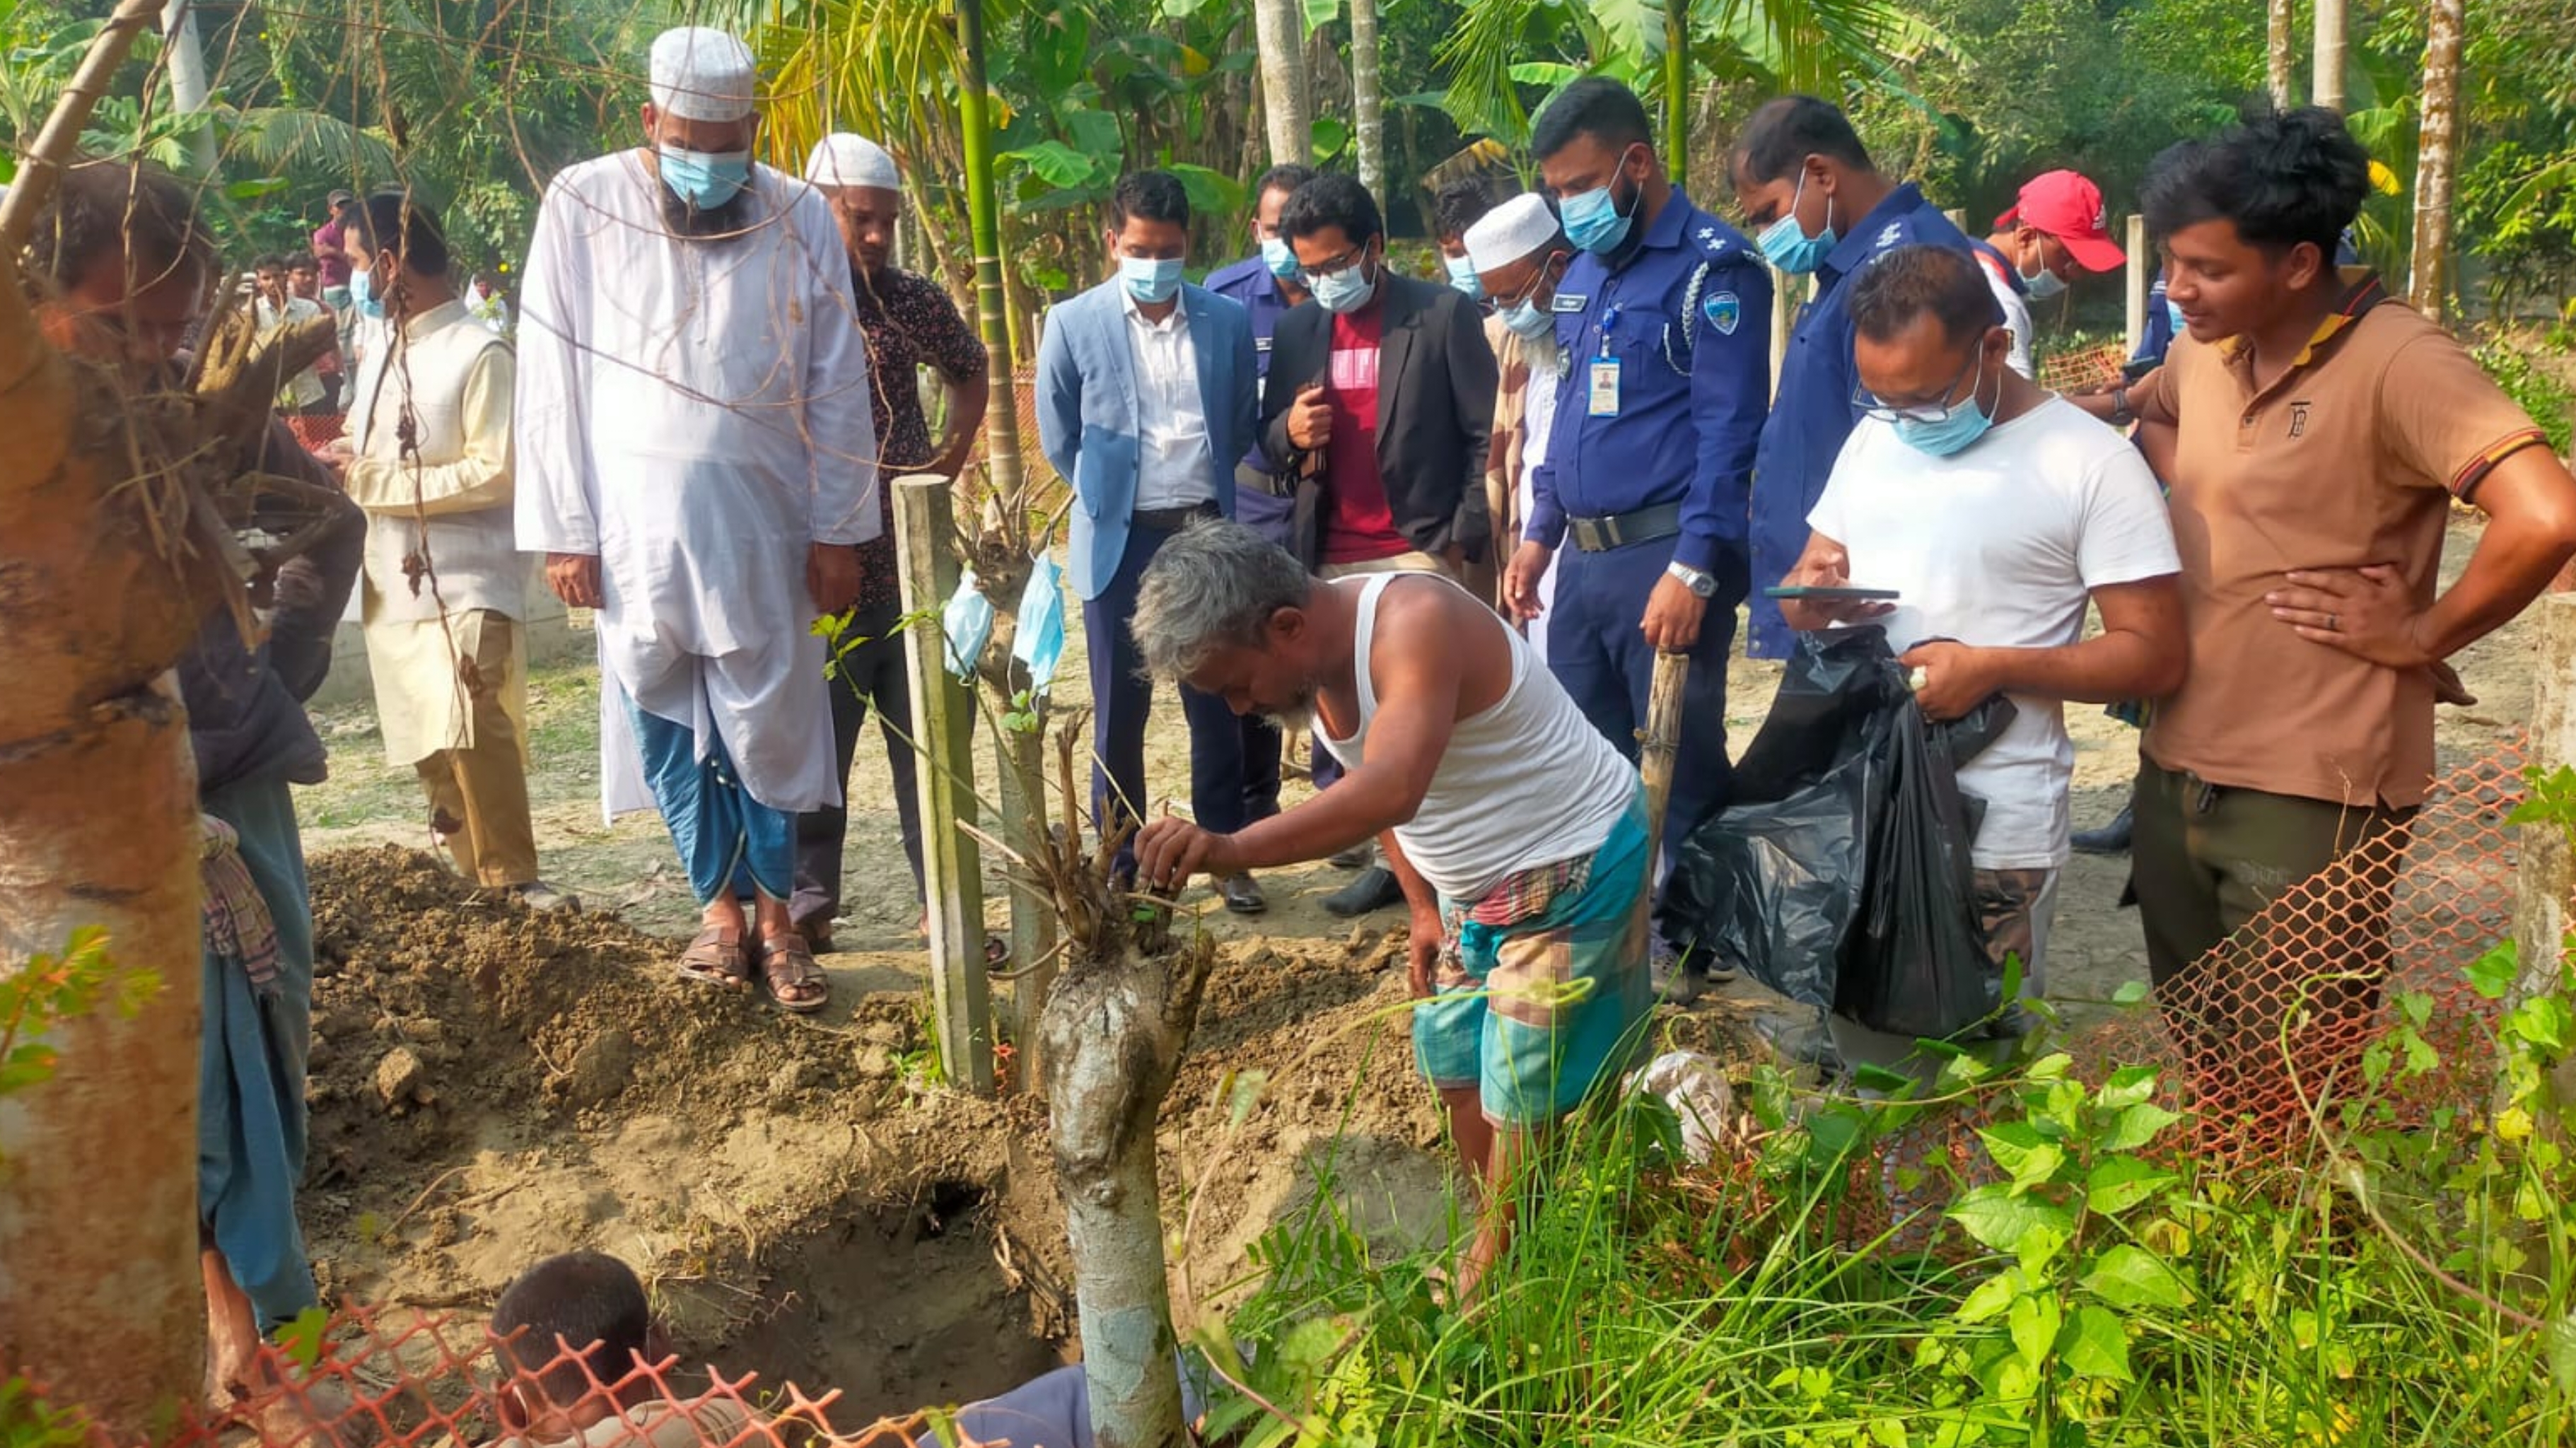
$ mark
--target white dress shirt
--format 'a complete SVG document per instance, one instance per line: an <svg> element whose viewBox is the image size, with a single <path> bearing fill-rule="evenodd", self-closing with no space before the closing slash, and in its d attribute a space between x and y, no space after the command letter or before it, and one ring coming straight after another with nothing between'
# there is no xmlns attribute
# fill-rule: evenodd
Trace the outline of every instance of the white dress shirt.
<svg viewBox="0 0 2576 1448"><path fill-rule="evenodd" d="M1122 292L1138 388L1139 472L1135 506L1139 511L1198 506L1215 500L1211 441L1186 308L1177 302L1159 323L1145 317L1132 293Z"/></svg>

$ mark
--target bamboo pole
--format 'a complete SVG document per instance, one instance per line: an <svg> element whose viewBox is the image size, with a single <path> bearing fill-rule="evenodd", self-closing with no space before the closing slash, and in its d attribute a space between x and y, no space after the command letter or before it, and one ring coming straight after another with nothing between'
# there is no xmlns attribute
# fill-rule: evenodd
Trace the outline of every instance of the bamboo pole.
<svg viewBox="0 0 2576 1448"><path fill-rule="evenodd" d="M2505 1008L2556 988L2565 961L2571 897L2576 897L2576 851L2571 851L2565 822L2544 821L2521 826L2513 928L2519 970ZM2550 593L2535 601L2529 614L2537 640L2529 763L2545 774L2576 763L2576 594ZM2567 1064L2553 1073L2549 1103L2561 1109L2576 1100L2576 1083Z"/></svg>
<svg viewBox="0 0 2576 1448"><path fill-rule="evenodd" d="M2125 333L2129 354L2135 356L2145 336L2155 262L2150 252L2148 233L2144 217L2138 213L2125 217Z"/></svg>
<svg viewBox="0 0 2576 1448"><path fill-rule="evenodd" d="M1649 849L1661 849L1681 734L1684 694L1690 667L1689 655L1658 651L1653 668L1647 714L1640 751L1641 779L1647 795ZM1648 872L1648 889L1661 872Z"/></svg>
<svg viewBox="0 0 2576 1448"><path fill-rule="evenodd" d="M916 779L921 803L925 883L928 897L930 970L938 1038L950 1082L977 1095L991 1095L995 1088L990 988L983 951L984 931L979 850L959 825L975 822L971 708L967 693L947 667L945 633L935 624L905 630L916 741L926 757ZM907 615L935 613L956 587L960 572L949 544L953 529L951 481L935 474L912 474L895 481L897 547L902 562L902 606Z"/></svg>

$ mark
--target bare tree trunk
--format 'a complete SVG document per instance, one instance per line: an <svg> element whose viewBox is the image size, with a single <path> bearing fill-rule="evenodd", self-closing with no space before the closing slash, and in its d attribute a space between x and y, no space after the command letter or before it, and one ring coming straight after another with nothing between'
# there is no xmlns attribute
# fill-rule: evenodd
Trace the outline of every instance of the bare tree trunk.
<svg viewBox="0 0 2576 1448"><path fill-rule="evenodd" d="M1065 1204L1092 1422L1100 1448L1185 1448L1190 1439L1182 1417L1160 1203L1155 1126L1193 1028L1214 954L1205 941L1168 953L1142 950L1130 941L1129 898L1107 888L1108 845L1086 856L1080 825L1074 728L1066 728L1056 740L1066 824L1031 869L1054 894L1070 957L1044 1006L1041 1035L1059 1187ZM1149 926L1134 933L1160 946L1159 915L1148 906Z"/></svg>
<svg viewBox="0 0 2576 1448"><path fill-rule="evenodd" d="M1665 111L1662 162L1675 184L1687 187L1691 89L1687 24L1689 0L1664 0L1665 46L1661 78Z"/></svg>
<svg viewBox="0 0 2576 1448"><path fill-rule="evenodd" d="M2347 0L2314 0L2315 29L2312 84L2314 104L2341 113L2345 107L2344 81L2348 31Z"/></svg>
<svg viewBox="0 0 2576 1448"><path fill-rule="evenodd" d="M1298 0L1254 0L1262 95L1271 164L1307 163L1312 154L1310 101L1301 30L1302 18Z"/></svg>
<svg viewBox="0 0 2576 1448"><path fill-rule="evenodd" d="M2410 265L2409 300L2421 314L2442 321L2449 297L2452 206L2457 160L2458 104L2465 0L2429 0Z"/></svg>
<svg viewBox="0 0 2576 1448"><path fill-rule="evenodd" d="M2293 102L2295 41L2294 28L2294 0L2269 0L2267 40L2267 87L2274 106L2286 110Z"/></svg>
<svg viewBox="0 0 2576 1448"><path fill-rule="evenodd" d="M1383 209L1390 205L1385 176L1377 0L1349 0L1351 23L1351 71L1354 103L1353 108L1359 179Z"/></svg>
<svg viewBox="0 0 2576 1448"><path fill-rule="evenodd" d="M112 962L159 971L163 987L133 1016L106 1009L54 1022L4 1020L59 1056L53 1077L0 1098L0 1374L25 1373L43 1382L54 1403L84 1407L119 1442L157 1434L197 1392L205 1362L205 1311L197 1272L196 1143L200 939L196 791L183 714L167 672L195 634L208 579L174 559L179 496L165 479L138 475L117 419L127 408L101 375L74 366L40 339L18 273L19 238L45 200L97 95L139 31L156 24L158 0L125 0L62 97L0 214L0 431L0 589L9 599L0 650L0 848L0 978L15 981L82 927L103 927Z"/></svg>

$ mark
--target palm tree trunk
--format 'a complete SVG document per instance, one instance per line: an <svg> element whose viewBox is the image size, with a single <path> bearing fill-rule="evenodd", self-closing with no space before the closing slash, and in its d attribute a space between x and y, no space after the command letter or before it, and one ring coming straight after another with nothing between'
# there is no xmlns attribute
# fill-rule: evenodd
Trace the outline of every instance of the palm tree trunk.
<svg viewBox="0 0 2576 1448"><path fill-rule="evenodd" d="M1662 161L1674 183L1687 186L1687 157L1689 133L1690 92L1687 13L1689 0L1665 0L1665 45L1662 76L1665 136Z"/></svg>
<svg viewBox="0 0 2576 1448"><path fill-rule="evenodd" d="M1359 179L1383 209L1390 201L1385 189L1382 102L1379 73L1380 49L1376 0L1350 0L1351 28L1351 71L1354 103L1353 108Z"/></svg>
<svg viewBox="0 0 2576 1448"><path fill-rule="evenodd" d="M1262 85L1262 98L1271 164L1305 163L1312 155L1310 98L1302 47L1301 12L1298 0L1254 0L1257 44Z"/></svg>
<svg viewBox="0 0 2576 1448"><path fill-rule="evenodd" d="M2443 318L2451 288L2449 260L2457 153L2458 104L2465 0L2429 0L2426 38L2408 299L2421 314L2439 321Z"/></svg>
<svg viewBox="0 0 2576 1448"><path fill-rule="evenodd" d="M197 1271L196 1140L200 936L196 789L183 712L167 674L203 617L152 500L169 496L123 456L122 401L84 377L40 339L18 275L19 238L45 200L100 90L141 30L156 26L159 0L124 0L64 93L0 214L0 431L0 578L8 579L8 620L0 639L0 813L1 980L16 983L80 927L104 927L112 960L160 971L164 985L132 1016L105 1009L64 1020L23 1016L0 1025L59 1057L54 1075L0 1101L0 1370L34 1376L57 1404L82 1406L119 1442L157 1435L197 1390L204 1367L205 1310Z"/></svg>
<svg viewBox="0 0 2576 1448"><path fill-rule="evenodd" d="M2314 0L2315 33L2312 84L2314 105L2340 112L2345 108L2344 79L2348 32L2347 0Z"/></svg>
<svg viewBox="0 0 2576 1448"><path fill-rule="evenodd" d="M2276 109L2287 109L2293 102L2295 40L2294 31L2294 0L2269 0L2267 42L2267 88Z"/></svg>

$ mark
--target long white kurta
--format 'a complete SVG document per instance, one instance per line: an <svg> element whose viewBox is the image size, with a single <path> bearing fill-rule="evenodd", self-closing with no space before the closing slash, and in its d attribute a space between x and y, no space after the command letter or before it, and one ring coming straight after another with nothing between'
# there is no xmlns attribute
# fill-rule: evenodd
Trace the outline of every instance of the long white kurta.
<svg viewBox="0 0 2576 1448"><path fill-rule="evenodd" d="M524 551L599 555L605 604L600 610L602 801L607 816L654 808L625 703L693 729L703 759L719 737L751 798L781 811L805 811L839 802L824 664L805 573L810 543L864 543L881 533L869 383L843 242L819 191L755 166L753 223L744 236L699 242L670 234L641 152L627 151L567 168L547 188L523 279L518 347L517 538Z"/></svg>

